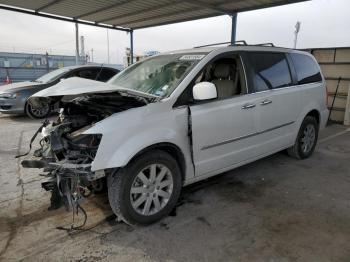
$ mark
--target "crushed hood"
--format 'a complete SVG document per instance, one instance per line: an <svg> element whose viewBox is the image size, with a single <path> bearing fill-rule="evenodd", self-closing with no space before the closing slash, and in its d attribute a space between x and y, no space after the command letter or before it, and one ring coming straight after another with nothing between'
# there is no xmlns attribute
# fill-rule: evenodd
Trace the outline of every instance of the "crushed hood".
<svg viewBox="0 0 350 262"><path fill-rule="evenodd" d="M122 87L98 81L76 77L71 77L73 78L64 79L57 84L48 88L38 92L31 96L31 99L36 98L52 97L71 96L76 96L93 93L103 93L114 92L119 91L131 94L131 95L135 95L148 98L156 98L157 96L150 95L145 93L129 89L126 89Z"/></svg>
<svg viewBox="0 0 350 262"><path fill-rule="evenodd" d="M19 90L23 88L27 88L39 85L41 85L43 84L39 82L35 82L25 81L26 82L21 82L4 85L0 86L0 93L13 92L19 91Z"/></svg>

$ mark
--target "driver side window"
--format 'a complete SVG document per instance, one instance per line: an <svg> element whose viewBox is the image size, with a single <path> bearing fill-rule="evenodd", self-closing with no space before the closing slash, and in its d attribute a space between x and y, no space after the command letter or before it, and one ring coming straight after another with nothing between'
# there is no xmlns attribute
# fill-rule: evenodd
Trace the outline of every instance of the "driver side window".
<svg viewBox="0 0 350 262"><path fill-rule="evenodd" d="M203 82L211 82L216 86L218 97L217 99L225 99L239 95L247 93L245 77L241 60L239 55L235 54L230 54L216 59L208 63L194 79L179 98L176 105L181 105L195 102L194 101L192 91L194 85Z"/></svg>

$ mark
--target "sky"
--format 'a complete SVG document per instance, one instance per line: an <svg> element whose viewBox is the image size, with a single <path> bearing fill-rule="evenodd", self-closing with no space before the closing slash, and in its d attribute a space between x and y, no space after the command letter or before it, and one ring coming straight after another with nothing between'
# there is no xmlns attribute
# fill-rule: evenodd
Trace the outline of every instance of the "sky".
<svg viewBox="0 0 350 262"><path fill-rule="evenodd" d="M244 40L250 44L271 42L278 46L293 47L295 25L297 21L301 21L301 28L298 38L298 48L346 46L350 46L350 0L314 0L305 2L247 12L239 13L237 21L237 40ZM75 55L75 27L73 23L39 17L8 11L0 10L0 51L40 53ZM156 50L161 52L189 48L200 45L230 41L231 29L231 20L229 16L220 16L212 18L144 29L134 31L134 45L135 53L141 55L148 51ZM91 49L93 49L94 62L108 63L107 46L107 29L83 25L79 25L79 35L83 35L85 39L85 51L91 55ZM122 64L125 48L129 46L129 35L125 32L113 30L108 30L110 50L109 62Z"/></svg>

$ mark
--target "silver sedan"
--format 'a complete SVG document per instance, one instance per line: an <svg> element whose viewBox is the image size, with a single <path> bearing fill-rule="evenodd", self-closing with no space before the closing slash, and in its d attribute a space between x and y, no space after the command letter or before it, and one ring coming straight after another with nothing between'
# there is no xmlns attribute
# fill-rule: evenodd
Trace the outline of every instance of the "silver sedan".
<svg viewBox="0 0 350 262"><path fill-rule="evenodd" d="M80 77L105 82L119 72L119 70L112 67L97 65L85 65L83 66L76 66L64 67L50 72L33 81L29 81L16 83L0 86L0 112L4 114L26 114L33 118L44 118L50 114L51 110L50 106L43 107L39 109L31 107L27 101L30 96L40 91L56 84L62 79L73 77Z"/></svg>

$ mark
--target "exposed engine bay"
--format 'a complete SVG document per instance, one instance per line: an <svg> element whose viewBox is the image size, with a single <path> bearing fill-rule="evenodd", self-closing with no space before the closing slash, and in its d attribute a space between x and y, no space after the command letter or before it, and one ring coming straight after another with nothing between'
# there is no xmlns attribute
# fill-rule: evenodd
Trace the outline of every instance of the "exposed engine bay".
<svg viewBox="0 0 350 262"><path fill-rule="evenodd" d="M41 133L40 148L34 151L35 160L22 160L22 166L26 168L43 168L44 174L41 174L49 179L41 185L46 190L52 192L51 203L50 209L54 209L58 208L64 204L68 210L81 208L79 204L84 197L86 189L100 191L105 187L104 176L114 170L100 170L95 172L91 171L91 164L96 154L102 135L100 134L83 134L83 132L91 127L96 123L112 115L132 108L144 106L152 101L153 98L147 98L140 96L134 95L121 91L113 91L115 92L96 93L92 93L71 97L40 97L33 101L33 105L38 106L43 102L57 105L59 109L59 115L57 119L53 121L46 120L39 129L30 142L34 141L37 134Z"/></svg>

